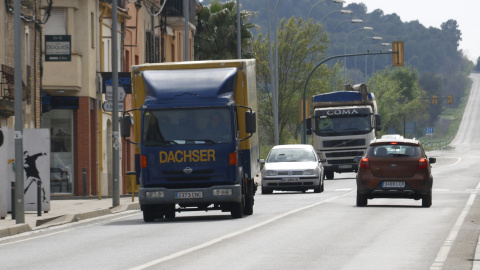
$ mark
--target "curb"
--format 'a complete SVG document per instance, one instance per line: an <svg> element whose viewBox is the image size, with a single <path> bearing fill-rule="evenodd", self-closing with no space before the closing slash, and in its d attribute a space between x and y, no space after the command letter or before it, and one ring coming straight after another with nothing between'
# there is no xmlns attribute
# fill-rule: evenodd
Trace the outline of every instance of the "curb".
<svg viewBox="0 0 480 270"><path fill-rule="evenodd" d="M132 210L140 210L140 203L132 203L130 204L125 204L107 209L97 210L94 211L76 214L69 214L37 220L36 222L36 226L33 230L29 224L20 224L12 226L8 228L0 229L0 238L17 235L23 233L46 228L80 221L80 220L84 220L116 213Z"/></svg>

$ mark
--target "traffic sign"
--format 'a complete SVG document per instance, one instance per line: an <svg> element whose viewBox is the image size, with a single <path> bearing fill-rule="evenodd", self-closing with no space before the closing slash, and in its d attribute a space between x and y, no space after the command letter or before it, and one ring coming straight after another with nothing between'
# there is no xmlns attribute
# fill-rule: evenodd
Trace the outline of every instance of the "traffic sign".
<svg viewBox="0 0 480 270"><path fill-rule="evenodd" d="M107 112L113 112L113 105L112 101L105 101L102 105L102 109ZM119 102L118 105L118 110L119 112L123 112L124 110L124 104L123 102Z"/></svg>
<svg viewBox="0 0 480 270"><path fill-rule="evenodd" d="M113 100L113 88L110 84L109 86L106 86L106 90L105 97L106 100L111 101ZM118 101L121 102L125 99L126 94L123 87L119 86L118 89Z"/></svg>
<svg viewBox="0 0 480 270"><path fill-rule="evenodd" d="M428 135L433 135L433 130L434 132L433 127L426 127L425 130L425 134Z"/></svg>

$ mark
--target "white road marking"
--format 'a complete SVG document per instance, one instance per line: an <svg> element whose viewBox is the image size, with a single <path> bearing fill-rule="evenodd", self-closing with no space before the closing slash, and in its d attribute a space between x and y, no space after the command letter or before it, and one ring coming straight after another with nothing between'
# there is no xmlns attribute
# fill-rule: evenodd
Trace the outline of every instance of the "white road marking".
<svg viewBox="0 0 480 270"><path fill-rule="evenodd" d="M452 246L465 219L476 197L476 195L480 190L480 183L479 183L472 194L470 194L469 198L464 208L457 219L450 232L440 249L435 260L429 270L438 270L442 269L445 262L447 258ZM477 251L474 257L477 258ZM475 264L476 259L473 263Z"/></svg>
<svg viewBox="0 0 480 270"><path fill-rule="evenodd" d="M244 229L236 232L225 235L204 243L185 250L174 253L170 255L138 266L130 269L131 270L139 270L154 266L161 263L193 252L213 245L220 242L237 236L248 232L266 225L285 217L316 206L329 202L333 201L350 193L346 193L341 195L329 198L320 202L315 203L304 207L299 208L277 216L265 221Z"/></svg>

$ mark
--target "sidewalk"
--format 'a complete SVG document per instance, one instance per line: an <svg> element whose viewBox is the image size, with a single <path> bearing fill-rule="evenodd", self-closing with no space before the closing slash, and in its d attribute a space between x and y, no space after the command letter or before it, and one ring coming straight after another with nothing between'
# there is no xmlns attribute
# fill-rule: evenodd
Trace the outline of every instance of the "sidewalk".
<svg viewBox="0 0 480 270"><path fill-rule="evenodd" d="M114 208L112 207L113 203L112 198L103 198L99 201L98 197L90 196L92 197L80 197L58 198L52 197L50 209L49 213L42 212L40 217L36 211L25 211L25 223L20 224L16 224L16 220L12 220L10 212L5 219L0 219L0 238L15 235L21 233L40 229L52 226L63 224L110 214L128 210L135 210L140 209L137 196L132 203L132 197L124 196L120 197L120 205Z"/></svg>

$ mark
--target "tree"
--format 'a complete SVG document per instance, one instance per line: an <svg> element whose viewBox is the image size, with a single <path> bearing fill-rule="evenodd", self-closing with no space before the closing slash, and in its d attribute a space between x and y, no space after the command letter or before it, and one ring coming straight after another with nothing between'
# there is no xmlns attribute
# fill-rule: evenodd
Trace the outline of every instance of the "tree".
<svg viewBox="0 0 480 270"><path fill-rule="evenodd" d="M306 21L292 17L287 22L285 18L281 20L278 30L278 103L279 140L280 144L286 143L293 138L297 137L301 123L299 123L299 101L302 97L306 79L315 66L322 59L327 48L327 36L319 23L314 24L312 20ZM269 45L274 49L273 44L269 44L268 37L259 34L252 44L252 49L256 56L257 62L257 84L259 108L259 114L260 138L262 143L272 145L274 141L271 86L269 62ZM308 84L306 96L309 100L315 94L330 91L330 72L326 66L318 67Z"/></svg>
<svg viewBox="0 0 480 270"><path fill-rule="evenodd" d="M419 87L418 78L418 71L409 66L393 68L388 68L377 73L375 80L375 95L377 100L378 110L382 118L383 134L387 133L389 130L400 134L404 129L404 119L409 122L413 121L417 123L417 126L425 126L429 119L428 109L430 105L426 92ZM417 128L416 133L411 135L418 137L422 135L423 130Z"/></svg>
<svg viewBox="0 0 480 270"><path fill-rule="evenodd" d="M194 40L195 60L237 59L237 25L236 2L232 1L221 3L217 0L212 0L210 6L204 6L198 15L198 25ZM241 36L241 50L242 58L253 58L250 48L253 36L249 29L258 27L256 25L248 22L249 18L257 13L246 10L241 10L240 14L241 24L240 22Z"/></svg>
<svg viewBox="0 0 480 270"><path fill-rule="evenodd" d="M476 66L475 66L474 70L478 72L480 72L480 56L477 60Z"/></svg>

